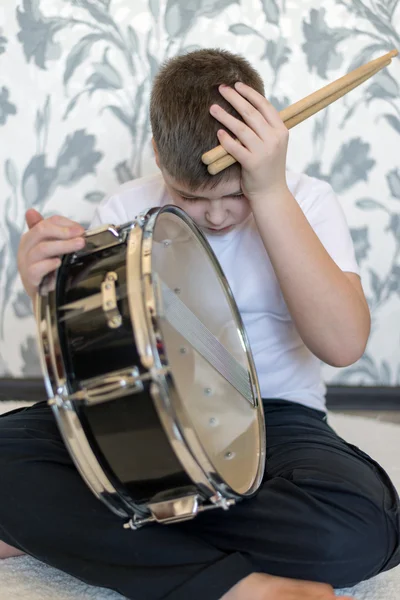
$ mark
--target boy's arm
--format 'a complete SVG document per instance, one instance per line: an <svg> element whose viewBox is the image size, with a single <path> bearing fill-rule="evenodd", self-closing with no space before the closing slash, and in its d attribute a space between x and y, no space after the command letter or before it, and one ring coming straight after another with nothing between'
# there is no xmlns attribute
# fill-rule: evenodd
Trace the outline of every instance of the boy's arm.
<svg viewBox="0 0 400 600"><path fill-rule="evenodd" d="M343 272L332 259L315 233L292 194L288 191L267 197L255 207L253 211L257 225L280 285L285 300L294 322L304 342L313 353L326 363L336 367L348 366L358 360L364 352L370 332L370 314L358 274Z"/></svg>
<svg viewBox="0 0 400 600"><path fill-rule="evenodd" d="M219 142L242 166L242 190L250 203L260 234L276 274L286 303L299 333L307 347L319 358L331 366L342 367L352 364L363 355L370 332L370 313L358 276L341 270L330 256L309 223L297 202L290 192L286 182L286 162L288 131L276 110L266 99L251 88L242 84L235 84L236 90L221 85L220 92L242 116L246 123L241 122L214 104L210 109L211 114L228 128L237 137L239 143L223 130L218 131Z"/></svg>

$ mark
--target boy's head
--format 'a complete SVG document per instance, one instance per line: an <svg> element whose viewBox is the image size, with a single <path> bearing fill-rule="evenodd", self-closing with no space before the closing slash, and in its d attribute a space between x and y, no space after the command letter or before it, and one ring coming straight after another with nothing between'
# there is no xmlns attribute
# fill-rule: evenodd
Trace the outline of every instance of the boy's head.
<svg viewBox="0 0 400 600"><path fill-rule="evenodd" d="M210 175L201 160L202 154L218 145L217 130L226 128L210 115L209 109L212 104L217 103L233 116L243 121L242 117L236 111L219 93L218 88L220 84L233 85L238 81L245 83L264 95L264 86L261 77L244 58L224 50L214 49L203 49L172 58L163 65L154 81L150 104L150 116L157 163L161 169L168 188L177 204L182 195L173 193L177 190L181 190L186 194L201 196L217 199L231 196L240 191L240 165L235 164L216 175ZM233 221L229 214L225 219L220 215L217 220L212 217L211 224L220 225L219 221ZM189 214L193 211L184 206ZM206 223L198 223L202 226L206 227Z"/></svg>
<svg viewBox="0 0 400 600"><path fill-rule="evenodd" d="M224 50L214 49L203 49L172 58L162 66L154 81L150 104L150 115L153 137L161 168L165 170L176 180L194 189L204 187L211 188L234 175L238 176L239 165L233 165L219 174L213 176L208 173L207 168L201 161L202 154L218 145L217 130L225 127L210 115L209 108L213 103L217 103L236 118L243 120L233 107L219 94L218 87L221 83L232 86L238 81L245 83L264 95L264 86L261 77L244 58Z"/></svg>

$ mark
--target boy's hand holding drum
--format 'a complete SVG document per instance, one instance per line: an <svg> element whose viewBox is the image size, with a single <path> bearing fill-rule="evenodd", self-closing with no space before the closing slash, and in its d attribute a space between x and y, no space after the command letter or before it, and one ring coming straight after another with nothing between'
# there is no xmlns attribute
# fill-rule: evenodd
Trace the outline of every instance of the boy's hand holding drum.
<svg viewBox="0 0 400 600"><path fill-rule="evenodd" d="M286 174L286 159L289 133L278 112L266 98L250 87L238 81L234 89L228 86L221 85L219 89L221 94L236 110L244 118L244 123L228 113L215 103L210 108L211 115L232 132L236 140L223 129L218 131L218 139L223 148L241 164L241 183L242 191L253 208L259 202L265 202L267 198L287 191Z"/></svg>
<svg viewBox="0 0 400 600"><path fill-rule="evenodd" d="M27 293L33 301L39 285L44 277L59 267L61 263L61 256L83 248L85 244L83 236L85 230L80 224L65 217L57 215L44 219L42 215L34 209L29 209L26 214L26 220L29 230L22 236L18 251L18 267L23 284Z"/></svg>

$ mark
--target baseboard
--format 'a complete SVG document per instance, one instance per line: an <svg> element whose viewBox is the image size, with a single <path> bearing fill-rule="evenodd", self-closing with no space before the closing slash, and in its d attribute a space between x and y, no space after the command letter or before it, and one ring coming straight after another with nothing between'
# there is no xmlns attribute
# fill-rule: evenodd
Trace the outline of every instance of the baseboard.
<svg viewBox="0 0 400 600"><path fill-rule="evenodd" d="M327 407L331 410L361 410L384 411L393 411L400 410L400 387L378 386L374 387L352 386L331 386L327 385Z"/></svg>
<svg viewBox="0 0 400 600"><path fill-rule="evenodd" d="M400 387L383 387L339 386L328 386L327 397L327 405L330 410L392 410L400 410ZM0 401L11 400L31 400L36 402L47 399L46 392L42 378L0 378Z"/></svg>
<svg viewBox="0 0 400 600"><path fill-rule="evenodd" d="M43 380L42 378L0 378L0 401L13 400L24 400L37 402L47 399L47 396Z"/></svg>

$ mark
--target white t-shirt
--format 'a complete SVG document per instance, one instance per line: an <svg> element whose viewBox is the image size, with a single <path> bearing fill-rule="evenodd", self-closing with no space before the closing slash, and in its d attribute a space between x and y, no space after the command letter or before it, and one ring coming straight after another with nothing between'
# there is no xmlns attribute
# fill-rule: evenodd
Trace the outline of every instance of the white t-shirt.
<svg viewBox="0 0 400 600"><path fill-rule="evenodd" d="M305 345L299 335L290 315L273 268L257 228L252 214L240 226L222 236L205 235L218 259L231 288L247 332L256 366L262 398L285 399L324 411L326 387L321 376L321 362ZM359 273L352 240L343 210L331 186L327 183L312 177L287 171L288 186L310 224L331 257L342 271ZM172 204L161 173L122 184L115 195L101 202L94 213L91 228L107 223L116 225L132 221L140 213L150 208Z"/></svg>

